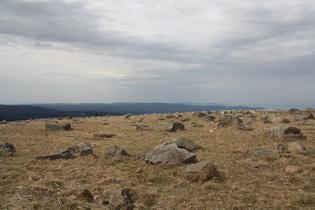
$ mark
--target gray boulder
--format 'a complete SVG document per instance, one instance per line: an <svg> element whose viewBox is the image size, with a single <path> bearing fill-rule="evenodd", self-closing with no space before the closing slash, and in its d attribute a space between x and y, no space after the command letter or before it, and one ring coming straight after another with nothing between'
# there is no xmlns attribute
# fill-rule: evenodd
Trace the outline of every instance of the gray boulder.
<svg viewBox="0 0 315 210"><path fill-rule="evenodd" d="M80 156L86 156L91 155L95 156L91 147L91 144L89 143L81 143L77 145L78 149L79 153L80 151Z"/></svg>
<svg viewBox="0 0 315 210"><path fill-rule="evenodd" d="M279 126L277 127L273 127L268 129L269 134L272 136L278 137L288 141L297 140L297 139L301 139L305 138L303 134L301 133L299 128L288 126Z"/></svg>
<svg viewBox="0 0 315 210"><path fill-rule="evenodd" d="M91 147L91 144L87 143L81 143L75 146L53 152L52 153L39 156L38 156L35 158L39 160L44 159L54 160L59 159L70 159L75 158L79 156L84 156L91 155L95 156Z"/></svg>
<svg viewBox="0 0 315 210"><path fill-rule="evenodd" d="M306 116L298 115L296 116L294 116L293 120L299 122L308 120L307 119L307 117Z"/></svg>
<svg viewBox="0 0 315 210"><path fill-rule="evenodd" d="M206 115L206 113L202 112L195 112L194 115L198 117L205 117Z"/></svg>
<svg viewBox="0 0 315 210"><path fill-rule="evenodd" d="M165 123L164 126L165 131L170 132L183 131L185 130L185 126L182 123L178 122L173 122L169 123Z"/></svg>
<svg viewBox="0 0 315 210"><path fill-rule="evenodd" d="M191 152L197 150L197 149L201 149L202 147L194 143L191 139L187 138L175 138L171 140L170 141L160 145L160 146L157 147L164 146L165 146L169 145L174 144L179 148L186 149L186 150Z"/></svg>
<svg viewBox="0 0 315 210"><path fill-rule="evenodd" d="M128 154L125 149L122 148L116 145L115 145L113 146L112 146L107 150L106 155L118 157L123 157L128 156Z"/></svg>
<svg viewBox="0 0 315 210"><path fill-rule="evenodd" d="M46 126L46 130L61 130L68 131L72 129L71 126L72 125L68 122L62 123L60 123L56 121L50 121L52 122L47 122L45 126Z"/></svg>
<svg viewBox="0 0 315 210"><path fill-rule="evenodd" d="M288 151L292 153L301 154L315 154L315 150L311 148L303 143L298 141L296 141L291 143L290 143L287 148Z"/></svg>
<svg viewBox="0 0 315 210"><path fill-rule="evenodd" d="M269 132L274 135L280 137L285 134L299 134L301 133L299 128L288 126L279 126L277 127L273 127L268 129Z"/></svg>
<svg viewBox="0 0 315 210"><path fill-rule="evenodd" d="M136 201L138 196L137 195L136 191L133 190L128 188L124 188L124 189L119 190L112 192L112 193L109 200L109 208L115 210L131 210L135 208L134 202Z"/></svg>
<svg viewBox="0 0 315 210"><path fill-rule="evenodd" d="M187 166L184 170L185 174L185 179L186 179L192 182L200 181L203 182L207 181L212 178L220 176L220 175L215 166L209 162L207 161L203 161L201 162Z"/></svg>
<svg viewBox="0 0 315 210"><path fill-rule="evenodd" d="M15 145L13 145L9 143L5 142L1 144L0 145L0 154L6 153L10 153L12 154L16 152L16 150L14 146Z"/></svg>
<svg viewBox="0 0 315 210"><path fill-rule="evenodd" d="M152 151L147 154L145 160L147 163L158 164L179 164L181 163L186 164L194 162L196 158L196 154L192 153L189 153L187 150L179 148L174 144L164 146L160 146L156 148Z"/></svg>
<svg viewBox="0 0 315 210"><path fill-rule="evenodd" d="M38 156L35 158L38 160L47 159L51 160L62 159L70 159L76 157L72 154L76 152L77 148L66 148L68 149L64 149L54 152L53 152L49 154Z"/></svg>

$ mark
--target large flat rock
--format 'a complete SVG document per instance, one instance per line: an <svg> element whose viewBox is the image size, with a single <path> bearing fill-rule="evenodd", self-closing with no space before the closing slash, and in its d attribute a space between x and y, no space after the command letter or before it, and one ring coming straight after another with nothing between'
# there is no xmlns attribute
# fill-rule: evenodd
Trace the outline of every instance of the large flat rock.
<svg viewBox="0 0 315 210"><path fill-rule="evenodd" d="M196 158L196 154L192 153L189 153L187 150L179 148L174 144L169 144L171 145L160 146L156 148L152 151L147 154L145 160L147 163L158 164L178 164L182 163L185 164L194 162Z"/></svg>

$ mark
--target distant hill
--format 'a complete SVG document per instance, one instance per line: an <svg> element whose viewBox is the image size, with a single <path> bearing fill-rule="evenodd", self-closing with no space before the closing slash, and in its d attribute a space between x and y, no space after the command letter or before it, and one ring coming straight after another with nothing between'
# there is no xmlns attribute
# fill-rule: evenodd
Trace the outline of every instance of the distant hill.
<svg viewBox="0 0 315 210"><path fill-rule="evenodd" d="M108 113L98 112L100 113L98 113L91 111L82 112L78 111L62 111L49 108L45 108L37 106L25 105L0 105L0 119L10 121L22 120L44 118L53 118L60 117L73 116L71 117L85 116L104 115Z"/></svg>
<svg viewBox="0 0 315 210"><path fill-rule="evenodd" d="M207 110L232 110L251 109L255 109L254 107L238 106L228 106L216 104L204 105L199 105L179 103L127 103L99 104L95 104L84 103L80 104L36 104L36 106L58 110L63 111L91 111L91 110L100 112L119 113L123 113L146 114L158 113L179 112L200 111Z"/></svg>
<svg viewBox="0 0 315 210"><path fill-rule="evenodd" d="M110 114L113 115L119 115L128 113L139 114L165 113L172 112L186 112L193 111L216 110L230 110L251 109L255 109L254 107L238 106L227 106L215 104L205 105L198 105L178 103L115 103L111 104L91 103L84 103L80 104L44 104L22 105L0 105L0 118L9 121L24 120L32 118L32 119L45 118L51 118L71 116L75 117L82 116L90 116L99 115L101 116Z"/></svg>

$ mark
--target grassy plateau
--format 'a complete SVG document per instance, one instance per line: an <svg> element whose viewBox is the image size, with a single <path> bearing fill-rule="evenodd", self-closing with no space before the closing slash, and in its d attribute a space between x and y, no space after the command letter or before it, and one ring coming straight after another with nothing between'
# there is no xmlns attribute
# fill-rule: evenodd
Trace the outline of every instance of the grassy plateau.
<svg viewBox="0 0 315 210"><path fill-rule="evenodd" d="M277 115L290 120L290 124L284 124L277 120L273 121L275 113L263 113L252 111L252 114L244 114L235 111L229 115L239 116L245 124L250 115L256 114L256 120L250 124L251 131L237 130L231 127L219 128L214 123L226 115L212 112L211 115L216 117L214 121L209 121L190 112L184 113L153 114L147 115L133 115L128 118L124 116L111 116L65 119L42 119L10 122L0 125L0 143L9 142L15 146L17 152L12 155L6 154L0 154L0 209L106 209L104 199L110 192L124 188L130 188L137 192L138 198L134 204L136 209L315 209L315 170L314 155L293 154L285 150L277 152L274 148L275 143L289 144L281 139L269 136L266 131L271 127L286 125L298 127L306 138L302 142L315 149L315 120L307 120L301 123L292 120L295 115L289 113ZM207 160L216 166L222 177L212 179L206 182L190 182L184 178L184 170L187 165L182 164L174 165L151 165L135 158L132 154L139 151L148 152L152 150L157 146L177 137L190 138L195 143L203 147L195 152L198 161ZM72 147L83 142L91 143L94 154L98 157L90 156L79 157L72 159L42 160L35 160L36 157L64 148ZM73 130L67 131L45 131L45 123L52 120L58 120L58 122L70 122ZM278 155L268 156L260 156L244 155L248 147L265 147ZM124 149L131 155L127 157L105 156L106 150L116 144ZM163 122L182 122L185 125L185 131L171 132L164 131ZM84 187L91 191L95 200L90 202L77 198L75 191ZM151 129L145 130L136 130L133 124L146 124ZM103 138L92 136L98 133L117 134L110 138ZM272 123L266 125L261 118L265 114ZM295 166L298 170L291 172L285 170L287 166ZM195 123L203 125L202 127L194 127ZM186 117L190 121L183 121Z"/></svg>

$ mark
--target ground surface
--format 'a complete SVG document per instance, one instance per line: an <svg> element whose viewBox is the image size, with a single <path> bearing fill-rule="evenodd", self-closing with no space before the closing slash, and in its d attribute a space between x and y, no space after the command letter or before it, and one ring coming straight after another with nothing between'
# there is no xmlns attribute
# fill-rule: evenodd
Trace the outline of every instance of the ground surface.
<svg viewBox="0 0 315 210"><path fill-rule="evenodd" d="M130 188L136 191L139 197L135 204L137 209L289 209L293 208L302 209L315 209L315 171L314 156L291 154L286 151L278 152L278 156L257 157L244 155L244 151L250 147L261 146L273 150L273 144L282 140L266 135L267 128L285 124L278 122L265 124L260 120L262 113L256 113L256 121L251 124L252 131L244 131L231 128L217 128L214 122L204 120L189 113L182 113L182 117L176 118L166 118L166 114L150 115L135 115L126 120L124 116L113 116L67 119L57 120L61 122L70 122L73 130L69 131L45 131L45 124L48 119L13 122L0 125L0 142L8 142L14 145L17 151L14 156L0 155L0 209L105 209L101 199L106 193L123 188ZM222 179L213 179L203 183L192 183L184 179L184 169L187 165L151 165L131 157L120 158L105 156L106 151L110 146L117 145L124 148L129 154L141 151L148 152L157 146L176 137L187 137L204 148L196 151L198 161L207 160L214 164L222 175ZM35 160L35 157L60 149L74 146L82 142L91 143L94 152L98 157L88 156L65 160ZM315 120L308 120L304 122L292 122L287 125L298 127L307 138L303 142L315 149ZM187 130L173 133L166 132L160 123L171 121L178 121L187 117L191 120L183 123ZM89 202L78 199L73 192L81 188L87 188L93 193L95 201ZM137 123L149 125L150 130L135 130L131 123L143 117L143 122ZM108 133L118 135L111 138L97 138L92 135L96 133ZM300 169L288 174L284 169L289 166L296 166ZM245 123L249 115L237 113ZM292 121L294 114L286 114L282 116ZM192 121L203 125L203 127L193 127ZM217 120L224 116L213 114ZM274 114L265 114L272 120ZM162 117L166 120L156 120ZM109 125L102 125L105 121Z"/></svg>

